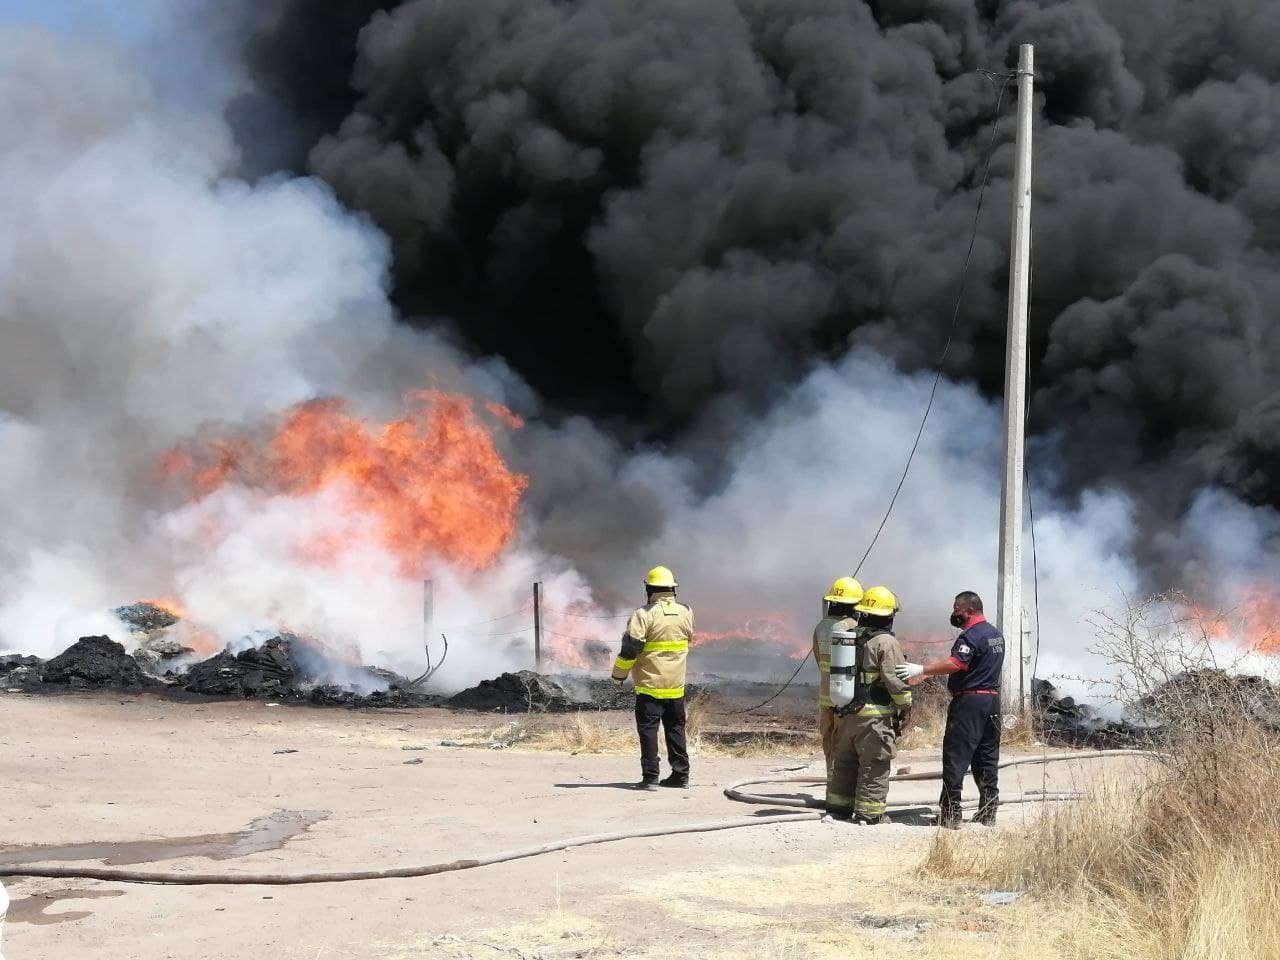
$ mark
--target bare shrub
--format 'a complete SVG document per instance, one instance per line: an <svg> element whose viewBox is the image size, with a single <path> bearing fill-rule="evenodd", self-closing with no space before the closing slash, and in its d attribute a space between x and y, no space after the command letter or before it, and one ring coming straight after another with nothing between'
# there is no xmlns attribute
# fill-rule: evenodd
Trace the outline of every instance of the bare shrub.
<svg viewBox="0 0 1280 960"><path fill-rule="evenodd" d="M1159 761L1129 776L1126 783L1104 787L1084 802L1054 808L1022 830L978 844L970 836L938 838L923 868L941 876L974 876L1001 889L1024 889L1088 901L1101 921L1126 926L1127 955L1154 959L1280 958L1280 875L1275 866L1280 849L1280 739L1276 688L1264 680L1234 676L1198 617L1170 617L1169 612L1187 609L1176 598L1162 597L1128 608L1121 617L1099 616L1097 649L1118 671L1108 683L1136 718L1160 730Z"/></svg>

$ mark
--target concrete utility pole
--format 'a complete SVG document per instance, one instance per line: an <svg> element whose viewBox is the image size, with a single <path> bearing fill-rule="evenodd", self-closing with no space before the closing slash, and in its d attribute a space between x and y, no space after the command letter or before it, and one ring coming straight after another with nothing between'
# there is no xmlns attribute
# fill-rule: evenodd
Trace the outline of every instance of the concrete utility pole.
<svg viewBox="0 0 1280 960"><path fill-rule="evenodd" d="M1019 52L1017 127L1006 365L1003 452L1004 475L1002 484L999 559L999 584L997 624L1005 638L1006 646L1002 684L1005 712L1024 712L1029 692L1024 677L1024 647L1022 589L1022 534L1024 503L1023 487L1025 452L1027 336L1030 265L1032 131L1034 88L1034 46L1024 43Z"/></svg>

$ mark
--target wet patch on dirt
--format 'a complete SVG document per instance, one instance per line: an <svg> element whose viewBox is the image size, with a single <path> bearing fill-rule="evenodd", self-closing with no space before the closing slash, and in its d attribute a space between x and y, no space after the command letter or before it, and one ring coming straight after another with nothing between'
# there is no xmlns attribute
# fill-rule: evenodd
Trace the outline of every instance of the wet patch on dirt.
<svg viewBox="0 0 1280 960"><path fill-rule="evenodd" d="M329 815L329 811L280 811L255 819L243 830L218 834L117 842L91 842L0 847L0 866L13 866L51 862L97 860L109 866L136 864L195 857L217 860L228 860L281 848L285 843L306 832Z"/></svg>
<svg viewBox="0 0 1280 960"><path fill-rule="evenodd" d="M49 912L50 908L62 901L114 898L124 895L123 890L97 889L77 889L69 888L49 891L11 900L5 918L7 922L15 924L23 923L41 926L76 921L93 915L93 910L69 910L53 913Z"/></svg>

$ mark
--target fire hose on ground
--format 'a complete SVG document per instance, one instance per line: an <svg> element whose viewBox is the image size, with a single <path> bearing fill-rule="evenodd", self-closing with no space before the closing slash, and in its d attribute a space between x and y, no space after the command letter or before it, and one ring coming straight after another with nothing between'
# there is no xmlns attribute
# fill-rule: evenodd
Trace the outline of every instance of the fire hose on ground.
<svg viewBox="0 0 1280 960"><path fill-rule="evenodd" d="M0 867L0 877L80 879L128 883L179 885L294 885L424 877L529 858L574 848L626 840L707 832L819 819L823 816L823 802L815 797L774 796L744 792L741 788L769 784L801 783L814 784L826 782L822 777L802 776L784 778L744 779L724 787L724 795L734 801L772 806L809 808L806 812L737 818L629 830L574 837L545 844L506 851L482 857L376 870L333 871L289 874L271 873L207 873L84 866L13 865ZM1153 750L1114 749L1018 758L1000 762L999 768L1119 756L1159 757ZM1000 799L1003 804L1079 799L1083 794L1072 792L1023 793ZM941 770L897 774L889 778L895 782L941 780ZM888 804L894 810L928 807L920 802L899 801ZM972 808L972 800L963 806Z"/></svg>

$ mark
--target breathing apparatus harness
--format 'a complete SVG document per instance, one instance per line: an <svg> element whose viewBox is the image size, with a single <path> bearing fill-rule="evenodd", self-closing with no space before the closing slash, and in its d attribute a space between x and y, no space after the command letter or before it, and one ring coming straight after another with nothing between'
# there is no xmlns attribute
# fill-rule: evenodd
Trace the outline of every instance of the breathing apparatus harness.
<svg viewBox="0 0 1280 960"><path fill-rule="evenodd" d="M842 717L858 713L867 705L892 706L892 700L888 690L880 680L870 680L866 672L858 668L866 643L875 637L892 632L887 627L878 625L870 628L859 627L851 631L833 631L831 635L830 678L830 695L836 715Z"/></svg>

